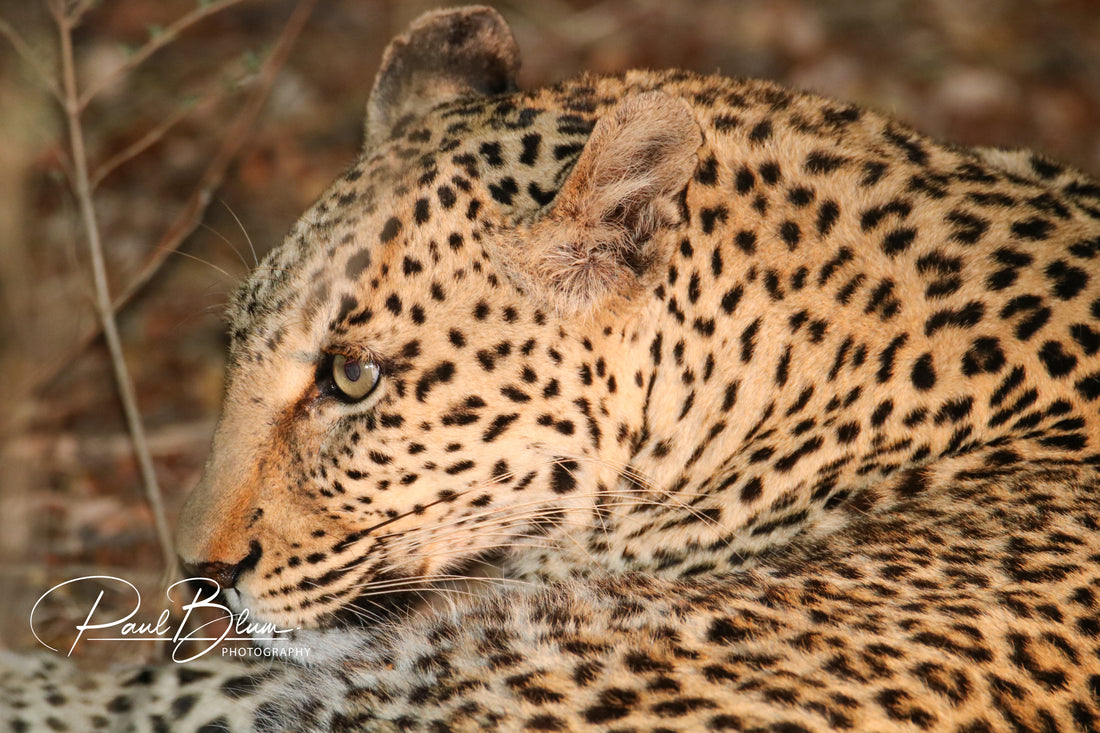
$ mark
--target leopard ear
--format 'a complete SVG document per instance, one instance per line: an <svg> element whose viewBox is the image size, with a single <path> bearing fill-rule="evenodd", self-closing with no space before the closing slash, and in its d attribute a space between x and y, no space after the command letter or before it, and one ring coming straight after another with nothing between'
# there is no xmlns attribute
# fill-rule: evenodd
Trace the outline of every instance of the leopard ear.
<svg viewBox="0 0 1100 733"><path fill-rule="evenodd" d="M671 256L671 237L661 233L682 218L676 198L693 176L702 139L700 128L686 102L661 92L647 92L624 100L597 123L576 164L545 214L504 243L505 256L520 285L560 313L578 313L614 295L627 295L634 291L655 265Z"/></svg>
<svg viewBox="0 0 1100 733"><path fill-rule="evenodd" d="M518 47L504 19L491 7L474 6L450 10L436 10L420 16L404 34L394 39L386 50L367 105L365 147L369 149L392 135L408 122L434 106L460 97L498 94L517 90L516 75L519 65Z"/></svg>

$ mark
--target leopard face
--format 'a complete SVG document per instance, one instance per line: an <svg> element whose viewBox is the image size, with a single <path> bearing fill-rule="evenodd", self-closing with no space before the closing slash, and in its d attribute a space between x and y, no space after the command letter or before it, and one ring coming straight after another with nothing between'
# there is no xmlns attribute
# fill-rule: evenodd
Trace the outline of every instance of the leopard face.
<svg viewBox="0 0 1100 733"><path fill-rule="evenodd" d="M207 472L183 511L179 544L186 564L234 591L255 616L287 626L326 625L342 613L376 620L387 608L483 563L520 582L634 569L677 578L725 572L790 539L921 490L921 465L973 453L1007 456L1020 445L1043 455L1097 458L1095 402L1100 396L1100 291L1092 261L1100 245L1100 192L1072 173L1030 156L947 149L873 114L766 84L668 72L585 78L530 93L515 91L515 43L495 13L431 14L389 48L368 106L366 151L253 274L230 307L232 341L226 399Z"/></svg>

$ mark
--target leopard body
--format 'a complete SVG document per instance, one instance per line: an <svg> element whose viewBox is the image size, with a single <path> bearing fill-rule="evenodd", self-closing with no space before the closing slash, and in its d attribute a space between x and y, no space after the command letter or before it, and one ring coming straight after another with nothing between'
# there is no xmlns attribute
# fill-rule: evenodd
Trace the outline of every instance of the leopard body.
<svg viewBox="0 0 1100 733"><path fill-rule="evenodd" d="M122 682L88 680L79 696L56 682L66 672L52 659L0 679L12 718L30 729L79 717L135 729L386 730L1076 731L1100 728L1100 186L1083 174L1030 152L947 147L879 114L772 84L671 71L585 77L529 92L515 89L516 44L495 12L479 8L429 14L389 47L368 106L366 150L247 281L232 304L227 400L206 474L185 508L178 537L187 568L220 583L234 606L299 633L287 643L316 645L322 662L242 668L213 661L138 670Z"/></svg>

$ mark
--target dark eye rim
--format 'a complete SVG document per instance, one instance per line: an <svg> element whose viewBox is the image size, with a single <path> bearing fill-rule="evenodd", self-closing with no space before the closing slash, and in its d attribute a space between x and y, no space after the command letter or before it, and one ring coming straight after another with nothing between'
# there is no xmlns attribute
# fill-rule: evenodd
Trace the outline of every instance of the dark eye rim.
<svg viewBox="0 0 1100 733"><path fill-rule="evenodd" d="M338 386L334 374L335 360L341 356L348 360L354 358L343 352L326 352L318 364L315 374L315 384L321 398L333 398L345 404L356 404L362 402L376 392L382 380L384 374L382 366L370 360L354 359L362 364L367 371L373 372L374 380L370 388L361 396L354 396L348 394Z"/></svg>

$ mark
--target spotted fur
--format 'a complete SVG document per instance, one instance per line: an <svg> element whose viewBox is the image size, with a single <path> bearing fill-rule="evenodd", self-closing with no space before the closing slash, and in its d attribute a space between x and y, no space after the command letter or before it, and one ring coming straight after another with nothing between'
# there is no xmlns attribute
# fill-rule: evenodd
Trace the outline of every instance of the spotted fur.
<svg viewBox="0 0 1100 733"><path fill-rule="evenodd" d="M389 48L368 107L367 148L242 287L231 306L230 381L209 467L180 520L180 551L192 570L216 579L254 616L286 626L344 629L302 635L339 651L340 662L249 676L247 708L226 691L228 670L211 664L199 718L258 729L949 731L1095 730L1100 724L1100 507L1097 495L1100 430L1100 186L1083 174L1029 152L949 148L873 112L761 82L664 71L585 77L533 92L515 90L515 42L495 12L477 8L428 14ZM347 390L366 371L379 377L365 397ZM178 686L156 704L188 707Z"/></svg>

